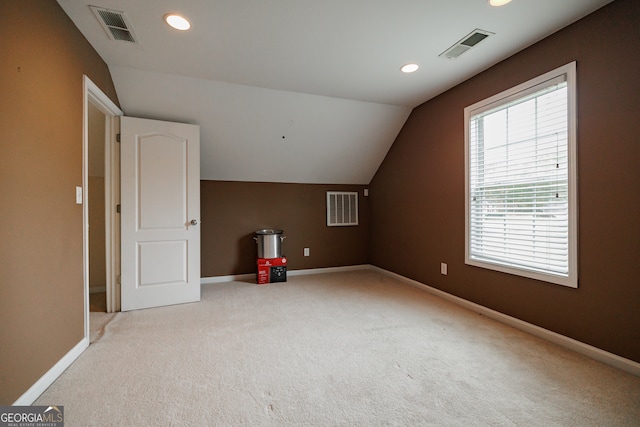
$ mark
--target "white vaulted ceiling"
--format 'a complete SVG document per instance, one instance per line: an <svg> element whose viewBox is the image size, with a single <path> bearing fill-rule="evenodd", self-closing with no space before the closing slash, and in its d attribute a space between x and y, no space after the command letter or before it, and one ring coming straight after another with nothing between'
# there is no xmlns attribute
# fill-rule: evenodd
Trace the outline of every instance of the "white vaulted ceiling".
<svg viewBox="0 0 640 427"><path fill-rule="evenodd" d="M486 0L231 0L57 0L60 5L109 66L121 106L127 115L200 124L201 128L201 179L244 181L368 184L413 108L604 5L612 0L515 0L499 9L488 5ZM89 4L125 12L139 43L111 40L89 8ZM453 61L438 56L476 28L496 33ZM181 13L191 21L192 29L184 33L171 29L161 19L167 12ZM421 66L414 74L402 74L399 67L411 61Z"/></svg>

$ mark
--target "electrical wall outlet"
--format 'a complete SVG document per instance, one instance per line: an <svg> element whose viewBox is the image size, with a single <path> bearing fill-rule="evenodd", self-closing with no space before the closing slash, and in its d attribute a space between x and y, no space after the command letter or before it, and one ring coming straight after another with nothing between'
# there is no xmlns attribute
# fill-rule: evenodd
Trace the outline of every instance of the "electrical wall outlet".
<svg viewBox="0 0 640 427"><path fill-rule="evenodd" d="M303 253L305 257L311 256L310 255L310 249L308 248L304 248Z"/></svg>
<svg viewBox="0 0 640 427"><path fill-rule="evenodd" d="M445 263L441 263L441 274L443 275L447 275L447 264Z"/></svg>

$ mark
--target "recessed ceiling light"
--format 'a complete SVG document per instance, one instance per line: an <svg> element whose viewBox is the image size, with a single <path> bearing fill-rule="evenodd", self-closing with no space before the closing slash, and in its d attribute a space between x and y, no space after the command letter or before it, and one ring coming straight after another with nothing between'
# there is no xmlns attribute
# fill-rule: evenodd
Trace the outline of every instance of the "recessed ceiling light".
<svg viewBox="0 0 640 427"><path fill-rule="evenodd" d="M190 29L191 25L189 21L185 18L179 15L175 14L165 14L164 19L167 24L175 29L183 31Z"/></svg>
<svg viewBox="0 0 640 427"><path fill-rule="evenodd" d="M405 73L412 73L418 70L419 69L419 65L414 63L410 63L403 66L402 66L400 70Z"/></svg>
<svg viewBox="0 0 640 427"><path fill-rule="evenodd" d="M488 0L488 3L492 6L502 6L507 4L511 2L511 0Z"/></svg>

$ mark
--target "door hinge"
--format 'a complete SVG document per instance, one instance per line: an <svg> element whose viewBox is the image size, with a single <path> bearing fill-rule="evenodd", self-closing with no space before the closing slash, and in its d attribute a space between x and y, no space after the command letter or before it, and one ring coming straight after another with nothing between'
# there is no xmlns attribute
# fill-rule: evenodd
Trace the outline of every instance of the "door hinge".
<svg viewBox="0 0 640 427"><path fill-rule="evenodd" d="M121 141L121 134L119 133L117 134L116 135L116 142L120 143Z"/></svg>
<svg viewBox="0 0 640 427"><path fill-rule="evenodd" d="M121 284L121 275L117 275L117 284Z"/></svg>
<svg viewBox="0 0 640 427"><path fill-rule="evenodd" d="M116 206L116 211L119 215L121 212L121 205L119 204L117 205Z"/></svg>

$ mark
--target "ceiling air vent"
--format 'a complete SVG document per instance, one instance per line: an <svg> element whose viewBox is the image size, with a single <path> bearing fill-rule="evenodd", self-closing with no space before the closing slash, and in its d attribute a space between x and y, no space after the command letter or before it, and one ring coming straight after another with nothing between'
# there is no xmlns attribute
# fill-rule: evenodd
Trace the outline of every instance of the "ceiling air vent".
<svg viewBox="0 0 640 427"><path fill-rule="evenodd" d="M454 59L473 47L494 33L484 30L476 29L442 53L438 56L444 57L450 59Z"/></svg>
<svg viewBox="0 0 640 427"><path fill-rule="evenodd" d="M106 32L110 39L115 40L125 41L133 43L137 43L136 38L128 19L124 12L95 6L89 6Z"/></svg>

